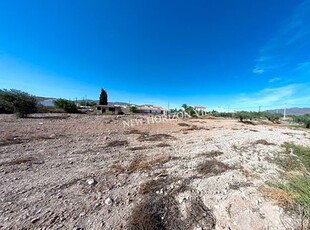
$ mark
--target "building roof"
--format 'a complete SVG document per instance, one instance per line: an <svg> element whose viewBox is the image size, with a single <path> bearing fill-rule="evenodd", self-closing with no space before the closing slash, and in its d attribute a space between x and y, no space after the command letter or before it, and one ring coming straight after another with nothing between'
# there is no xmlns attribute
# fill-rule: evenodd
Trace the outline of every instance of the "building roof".
<svg viewBox="0 0 310 230"><path fill-rule="evenodd" d="M109 108L120 108L120 106L110 105L95 105L95 107Z"/></svg>

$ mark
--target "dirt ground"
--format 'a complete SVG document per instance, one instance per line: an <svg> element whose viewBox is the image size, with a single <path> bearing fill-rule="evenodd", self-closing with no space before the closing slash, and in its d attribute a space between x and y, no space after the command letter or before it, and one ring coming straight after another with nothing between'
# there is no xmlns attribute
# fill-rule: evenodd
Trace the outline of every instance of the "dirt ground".
<svg viewBox="0 0 310 230"><path fill-rule="evenodd" d="M299 227L299 217L286 211L272 200L263 196L261 189L267 182L278 177L282 171L271 161L283 149L279 146L286 141L306 146L310 146L310 132L305 129L298 129L262 122L258 124L244 124L231 119L156 120L142 116L55 115L18 119L10 115L0 115L0 229L145 229L156 221L159 223L152 229L162 229L159 224L164 222L167 229L295 229Z"/></svg>

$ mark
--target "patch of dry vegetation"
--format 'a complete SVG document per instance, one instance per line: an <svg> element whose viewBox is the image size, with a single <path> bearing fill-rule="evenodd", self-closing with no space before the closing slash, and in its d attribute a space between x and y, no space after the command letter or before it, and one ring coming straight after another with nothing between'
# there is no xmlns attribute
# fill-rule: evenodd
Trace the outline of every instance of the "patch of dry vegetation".
<svg viewBox="0 0 310 230"><path fill-rule="evenodd" d="M148 146L137 146L135 147L131 147L127 149L131 151L136 151L149 149L152 147Z"/></svg>
<svg viewBox="0 0 310 230"><path fill-rule="evenodd" d="M54 139L58 137L63 137L62 135L54 136L42 136L44 135L38 136L33 136L21 137L17 136L7 135L8 136L1 137L0 140L0 147L3 146L18 144L26 143L29 142L39 140L43 140Z"/></svg>
<svg viewBox="0 0 310 230"><path fill-rule="evenodd" d="M211 158L213 157L217 157L224 154L222 151L216 150L212 150L212 151L204 153L202 153L198 154L198 157L207 157Z"/></svg>
<svg viewBox="0 0 310 230"><path fill-rule="evenodd" d="M207 128L195 125L193 125L190 127L183 130L186 131L190 131L205 130L209 130L211 129Z"/></svg>
<svg viewBox="0 0 310 230"><path fill-rule="evenodd" d="M130 130L125 132L125 134L134 134L145 135L149 134L147 132L138 130L136 129L132 129Z"/></svg>
<svg viewBox="0 0 310 230"><path fill-rule="evenodd" d="M155 146L157 147L169 147L172 145L165 143L160 143Z"/></svg>
<svg viewBox="0 0 310 230"><path fill-rule="evenodd" d="M155 134L151 135L147 134L143 134L137 139L140 141L157 141L172 140L176 140L176 138L168 134Z"/></svg>
<svg viewBox="0 0 310 230"><path fill-rule="evenodd" d="M189 127L190 125L191 124L183 123L178 123L178 125L183 127L186 126L184 127Z"/></svg>
<svg viewBox="0 0 310 230"><path fill-rule="evenodd" d="M263 139L259 139L261 140L258 140L252 143L255 144L257 145L258 144L269 146L267 145L277 145L273 143L271 143Z"/></svg>
<svg viewBox="0 0 310 230"><path fill-rule="evenodd" d="M198 173L206 175L218 175L231 169L231 167L219 161L215 160L207 160L198 165L197 169Z"/></svg>
<svg viewBox="0 0 310 230"><path fill-rule="evenodd" d="M157 230L169 229L173 230L180 229L195 229L198 225L203 229L214 229L216 222L215 218L211 210L206 207L199 197L194 197L186 202L185 207L181 213L181 204L174 198L180 193L181 193L188 189L185 184L188 184L188 182L174 184L174 185L178 184L180 186L171 186L173 182L177 181L177 178L172 179L164 178L149 181L141 185L139 193L145 196L140 203L135 206L130 217L127 225L127 229L132 230Z"/></svg>
<svg viewBox="0 0 310 230"><path fill-rule="evenodd" d="M130 163L126 165L124 164L114 164L110 167L113 172L118 173L132 173L136 171L148 171L152 170L153 167L157 166L159 167L171 160L170 156L164 153L162 153L155 156L151 159L147 159L144 155L139 155L134 158Z"/></svg>
<svg viewBox="0 0 310 230"><path fill-rule="evenodd" d="M121 147L128 146L129 144L127 140L117 140L110 142L105 146L108 147Z"/></svg>
<svg viewBox="0 0 310 230"><path fill-rule="evenodd" d="M181 229L186 229L186 223L182 220L180 211L178 207L178 204L174 198L170 196L166 195L149 195L144 198L140 204L135 207L129 220L127 228L129 230L148 230Z"/></svg>
<svg viewBox="0 0 310 230"><path fill-rule="evenodd" d="M40 164L44 163L43 161L39 161L39 160L33 157L29 156L27 157L22 157L13 159L9 161L0 163L0 166L7 165L7 166L18 165L28 163L36 164Z"/></svg>

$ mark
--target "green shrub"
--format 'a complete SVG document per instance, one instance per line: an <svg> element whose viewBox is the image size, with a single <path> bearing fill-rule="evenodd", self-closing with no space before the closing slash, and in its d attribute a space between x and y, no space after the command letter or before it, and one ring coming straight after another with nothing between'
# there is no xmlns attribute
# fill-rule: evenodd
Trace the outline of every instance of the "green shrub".
<svg viewBox="0 0 310 230"><path fill-rule="evenodd" d="M310 114L306 114L306 115L297 116L293 116L293 121L297 123L305 125L306 128L310 128Z"/></svg>
<svg viewBox="0 0 310 230"><path fill-rule="evenodd" d="M267 112L262 115L265 117L270 121L274 123L278 123L280 122L280 118L283 116L281 114L273 113L271 113Z"/></svg>
<svg viewBox="0 0 310 230"><path fill-rule="evenodd" d="M75 102L69 100L63 99L56 99L54 102L55 107L59 109L63 109L65 112L70 113L76 113L77 111L77 107L75 103Z"/></svg>
<svg viewBox="0 0 310 230"><path fill-rule="evenodd" d="M37 111L37 102L38 104L36 97L33 96L25 92L13 89L9 90L3 89L4 90L0 90L0 106L1 110L8 113L12 113L16 114L16 116L21 118L25 117L29 114L33 113Z"/></svg>
<svg viewBox="0 0 310 230"><path fill-rule="evenodd" d="M137 112L137 108L135 106L131 106L130 105L129 110L131 113L136 113Z"/></svg>

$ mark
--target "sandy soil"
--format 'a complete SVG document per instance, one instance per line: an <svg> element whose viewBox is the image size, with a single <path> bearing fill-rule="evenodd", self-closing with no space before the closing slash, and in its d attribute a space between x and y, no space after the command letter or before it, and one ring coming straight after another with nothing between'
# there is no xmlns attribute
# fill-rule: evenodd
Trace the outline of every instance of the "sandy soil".
<svg viewBox="0 0 310 230"><path fill-rule="evenodd" d="M273 180L279 176L280 169L270 161L282 150L280 146L284 141L291 141L297 144L310 145L310 132L306 130L273 125L266 123L254 125L241 123L235 120L225 119L200 119L163 121L156 123L141 116L144 120L142 124L129 127L130 121L136 125L138 116L106 116L70 115L72 116L17 119L9 115L0 115L0 229L135 229L129 225L143 214L133 216L141 204L151 197L153 201L160 197L170 197L176 214L186 229L297 229L299 218L286 212L272 200L263 196L260 189L269 180Z"/></svg>

